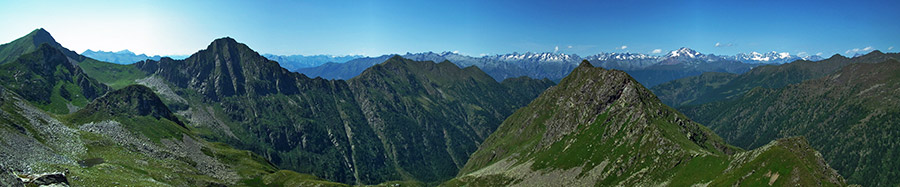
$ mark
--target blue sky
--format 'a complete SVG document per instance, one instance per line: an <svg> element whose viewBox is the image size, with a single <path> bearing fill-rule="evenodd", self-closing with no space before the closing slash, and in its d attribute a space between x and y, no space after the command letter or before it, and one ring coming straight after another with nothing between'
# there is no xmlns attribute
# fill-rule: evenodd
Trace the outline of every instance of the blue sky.
<svg viewBox="0 0 900 187"><path fill-rule="evenodd" d="M207 46L213 39L230 36L262 53L285 54L360 54L372 56L391 53L457 51L468 55L497 54L528 51L574 53L584 56L601 52L627 52L650 53L657 49L663 53L682 47L689 47L704 53L727 54L756 51L761 52L773 51L812 54L821 53L826 57L836 53L848 55L867 49L898 52L900 45L900 1L779 1L757 0L731 1L654 1L632 0L610 1L412 1L166 1L70 1L13 0L0 2L0 43L6 43L37 28L44 27L63 45L78 52L88 49L114 51L125 49L153 55L190 54Z"/></svg>

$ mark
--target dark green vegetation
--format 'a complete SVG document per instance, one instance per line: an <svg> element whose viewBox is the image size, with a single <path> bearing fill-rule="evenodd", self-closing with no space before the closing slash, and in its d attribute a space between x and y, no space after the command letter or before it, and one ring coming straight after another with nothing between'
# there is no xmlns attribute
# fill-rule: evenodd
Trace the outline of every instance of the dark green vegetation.
<svg viewBox="0 0 900 187"><path fill-rule="evenodd" d="M689 186L695 184L720 186L736 184L744 185L815 186L838 186L845 185L842 178L824 162L815 150L811 149L802 138L780 139L756 150L744 151L729 145L705 127L692 121L673 109L663 104L648 90L622 71L594 68L588 62L584 62L558 84L543 93L529 105L515 112L498 128L472 156L457 178L443 184L449 186L471 185L478 186L516 185L524 186L570 185L606 185L647 186L656 185Z"/></svg>
<svg viewBox="0 0 900 187"><path fill-rule="evenodd" d="M454 176L481 142L501 123L503 119L553 83L548 80L539 81L528 78L522 78L499 83L476 67L472 66L462 69L447 61L441 63L414 61L395 56L384 63L374 66L348 82L366 116L368 122L380 139L386 151L394 153L388 157L400 168L404 179L415 179L426 182L441 182Z"/></svg>
<svg viewBox="0 0 900 187"><path fill-rule="evenodd" d="M65 48L60 44L56 42L48 32L42 28L35 30L28 34L9 43L0 45L0 65L14 60L20 56L29 53L38 49L43 43L57 49L67 57L70 58L76 62L80 62L86 59L86 58L76 53Z"/></svg>
<svg viewBox="0 0 900 187"><path fill-rule="evenodd" d="M368 69L359 76L346 81L340 80L311 79L301 74L290 72L231 38L216 39L205 49L184 60L163 59L139 62L133 65L151 76L137 81L148 85L163 96L163 101L202 132L203 137L256 152L282 168L308 173L333 181L355 184L376 184L387 181L419 181L427 183L437 183L453 177L480 143L500 124L501 120L551 85L552 81L523 78L500 84L476 67L462 69L450 63L419 62L394 57L381 64Z"/></svg>
<svg viewBox="0 0 900 187"><path fill-rule="evenodd" d="M21 174L66 171L69 184L76 186L112 186L119 185L154 186L201 186L217 184L244 185L246 180L267 177L278 170L263 158L249 152L235 149L223 144L210 143L198 138L176 121L155 116L172 116L165 108L150 90L142 86L130 86L98 98L84 109L70 115L55 117L32 106L15 94L4 88L0 88L0 104L4 117L0 119L0 137L0 148L3 158L0 165L11 168L9 172ZM153 108L147 114L133 113L141 107ZM131 107L135 110L122 110Z"/></svg>
<svg viewBox="0 0 900 187"><path fill-rule="evenodd" d="M88 58L77 65L92 78L105 84L114 89L122 88L129 85L136 84L135 80L147 77L147 73L142 71L131 65L123 65L100 61Z"/></svg>
<svg viewBox="0 0 900 187"><path fill-rule="evenodd" d="M774 88L755 88L730 100L709 103L701 105L682 107L685 114L702 123L707 124L729 142L741 147L750 148L758 147L773 139L790 136L805 136L816 150L820 150L830 165L851 182L869 186L895 186L899 184L900 152L900 134L900 94L900 64L895 59L883 60L898 54L883 54L877 51L848 61L854 61L824 76L797 84L792 84ZM793 66L805 66L816 65L812 62L793 62ZM825 60L818 63L831 63Z"/></svg>
<svg viewBox="0 0 900 187"><path fill-rule="evenodd" d="M108 87L89 77L76 65L77 59L85 59L76 55L75 59L62 52L67 50L54 41L44 29L38 29L27 35L1 47L6 55L18 55L13 58L6 57L5 63L0 64L0 84L21 96L40 108L55 114L68 114L84 106L91 100L98 97L109 90ZM49 43L31 43L40 41Z"/></svg>
<svg viewBox="0 0 900 187"><path fill-rule="evenodd" d="M900 53L885 54L875 50L869 54L853 58L847 58L839 55L835 55L825 60L815 62L811 61L799 60L791 63L780 65L768 65L756 67L744 74L715 73L705 73L701 75L680 79L655 86L651 90L667 105L677 108L682 106L695 105L736 98L757 87L768 88L780 88L792 84L801 83L802 81L822 77L839 70L843 67L853 63L875 63L890 59L900 59Z"/></svg>

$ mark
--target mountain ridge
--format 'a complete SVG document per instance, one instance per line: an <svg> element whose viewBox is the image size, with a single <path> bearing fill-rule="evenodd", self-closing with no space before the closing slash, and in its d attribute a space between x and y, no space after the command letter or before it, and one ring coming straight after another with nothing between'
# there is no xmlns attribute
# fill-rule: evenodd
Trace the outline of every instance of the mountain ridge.
<svg viewBox="0 0 900 187"><path fill-rule="evenodd" d="M452 177L468 156L506 115L538 93L509 94L515 90L506 86L522 86L527 88L518 92L539 92L541 87L549 87L553 82L525 79L504 85L496 81L476 67L462 68L445 61L441 63L412 61L395 56L367 69L362 75L349 80L327 80L287 71L275 62L261 56L246 45L228 37L215 40L208 47L183 60L163 58L159 61L146 60L132 65L149 74L149 78L164 80L158 88L168 87L180 98L162 99L176 106L186 106L175 112L200 128L209 130L203 137L256 152L281 167L305 173L311 173L329 180L355 184L369 184L382 182L411 180L432 183ZM432 150L425 154L415 154L423 150ZM440 170L425 170L425 168L445 168ZM410 149L399 154L397 149Z"/></svg>
<svg viewBox="0 0 900 187"><path fill-rule="evenodd" d="M839 186L846 185L841 177L823 161L816 151L808 147L803 138L783 139L771 142L767 147L749 151L745 151L730 145L706 127L692 121L677 111L663 104L649 91L623 71L597 68L584 61L557 85L547 90L527 106L522 108L505 120L494 134L476 151L456 178L441 185L448 186L496 186L605 185L640 186L665 185L680 186L703 185L814 185ZM772 175L779 175L787 180L777 178Z"/></svg>
<svg viewBox="0 0 900 187"><path fill-rule="evenodd" d="M900 88L899 81L900 63L895 58L876 63L868 62L864 60L851 63L834 72L821 77L777 88L755 88L733 99L692 106L682 107L685 114L709 125L715 131L725 135L726 139L738 146L748 148L758 147L770 140L787 136L807 136L811 146L821 151L828 162L852 183L876 186L889 186L898 184L894 179L900 174L889 169L900 166L899 162L887 158L897 157L897 146L888 142L896 141L898 137L884 132L897 132L897 120L900 116L898 97L894 93ZM873 57L884 57L876 53Z"/></svg>
<svg viewBox="0 0 900 187"><path fill-rule="evenodd" d="M38 48L20 56L14 60L0 65L0 80L4 80L2 85L19 94L29 101L48 111L59 114L67 114L73 112L75 108L83 107L92 100L100 96L109 90L107 86L100 83L83 72L81 68L67 56L49 43L42 43Z"/></svg>

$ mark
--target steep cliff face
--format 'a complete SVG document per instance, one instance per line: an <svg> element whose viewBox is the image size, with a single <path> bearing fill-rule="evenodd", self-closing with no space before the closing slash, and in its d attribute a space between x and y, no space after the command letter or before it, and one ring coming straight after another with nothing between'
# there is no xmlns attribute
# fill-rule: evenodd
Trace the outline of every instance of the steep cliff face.
<svg viewBox="0 0 900 187"><path fill-rule="evenodd" d="M377 137L369 127L346 82L320 79L310 79L301 74L289 72L232 38L222 38L214 41L206 48L183 60L164 58L159 61L138 61L134 66L164 81L157 87L169 87L189 107L179 112L195 124L209 124L197 127L209 132L204 137L234 145L240 148L251 150L264 156L280 167L315 175L331 180L350 183L361 182L369 183L400 179L386 160L386 151L377 143Z"/></svg>
<svg viewBox="0 0 900 187"><path fill-rule="evenodd" d="M134 117L145 116L157 119L166 119L184 127L185 124L179 120L150 88L139 85L134 85L113 91L97 99L80 111L81 115L104 115L127 117Z"/></svg>
<svg viewBox="0 0 900 187"><path fill-rule="evenodd" d="M619 185L632 186L657 185L689 186L695 184L751 184L773 175L804 180L772 180L775 184L824 184L843 185L843 180L825 165L806 165L820 160L815 151L807 148L792 149L786 153L772 153L776 149L758 150L747 152L726 144L722 139L706 128L663 104L648 90L622 71L595 68L585 61L557 85L547 90L527 106L515 112L475 152L457 178L443 184L448 186L467 185L503 185L526 186L558 185L567 186ZM773 146L790 147L796 143L773 142ZM777 160L780 168L767 168ZM805 140L786 140L803 145ZM811 174L789 170L817 171ZM834 180L822 180L818 177L826 177ZM757 171L769 171L765 175Z"/></svg>
<svg viewBox="0 0 900 187"><path fill-rule="evenodd" d="M164 81L155 88L168 87L179 99L169 99L173 105L185 106L179 113L194 124L213 124L196 126L206 131L205 137L251 150L265 156L280 167L317 175L326 179L353 184L375 184L387 181L406 180L425 182L439 182L455 175L478 145L492 132L504 117L552 84L548 81L522 79L510 86L498 83L475 67L462 69L450 63L417 62L396 57L365 71L361 76L347 81L314 79L280 68L276 62L265 59L245 45L226 37L215 41L207 48L184 60L166 59L138 62L134 66Z"/></svg>
<svg viewBox="0 0 900 187"><path fill-rule="evenodd" d="M524 105L532 96L528 95L550 86L552 82L529 79L519 81L524 89L502 85L476 67L461 68L447 61L436 63L429 61L414 61L396 56L365 71L359 76L348 81L364 114L368 123L379 137L386 150L391 153L388 158L401 170L405 177L410 177L426 182L437 182L449 179L464 165L469 156L477 147L500 123L502 119L518 107ZM511 92L523 92L520 94L511 94Z"/></svg>
<svg viewBox="0 0 900 187"><path fill-rule="evenodd" d="M237 42L233 39L225 37L214 41L207 48L196 53L184 60L173 60L169 58L163 58L158 62L150 60L136 63L135 66L147 72L152 73L180 87L185 87L196 91L207 98L218 101L225 97L236 96L263 96L271 94L298 94L300 89L298 83L299 76L280 67L277 62L271 61L263 57L245 45Z"/></svg>

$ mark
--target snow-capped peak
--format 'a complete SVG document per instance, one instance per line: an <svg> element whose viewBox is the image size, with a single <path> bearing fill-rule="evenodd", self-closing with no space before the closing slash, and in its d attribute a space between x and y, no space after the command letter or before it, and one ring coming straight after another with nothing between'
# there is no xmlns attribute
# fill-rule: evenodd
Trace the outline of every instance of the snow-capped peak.
<svg viewBox="0 0 900 187"><path fill-rule="evenodd" d="M786 63L791 61L801 59L805 59L795 55L792 55L788 52L782 52L772 51L764 54L756 52L750 52L749 54L745 53L740 53L732 57L735 61L736 60L747 63Z"/></svg>
<svg viewBox="0 0 900 187"><path fill-rule="evenodd" d="M702 55L702 54L698 52L686 47L682 47L682 48L672 51L668 53L667 57L681 57L696 58Z"/></svg>

